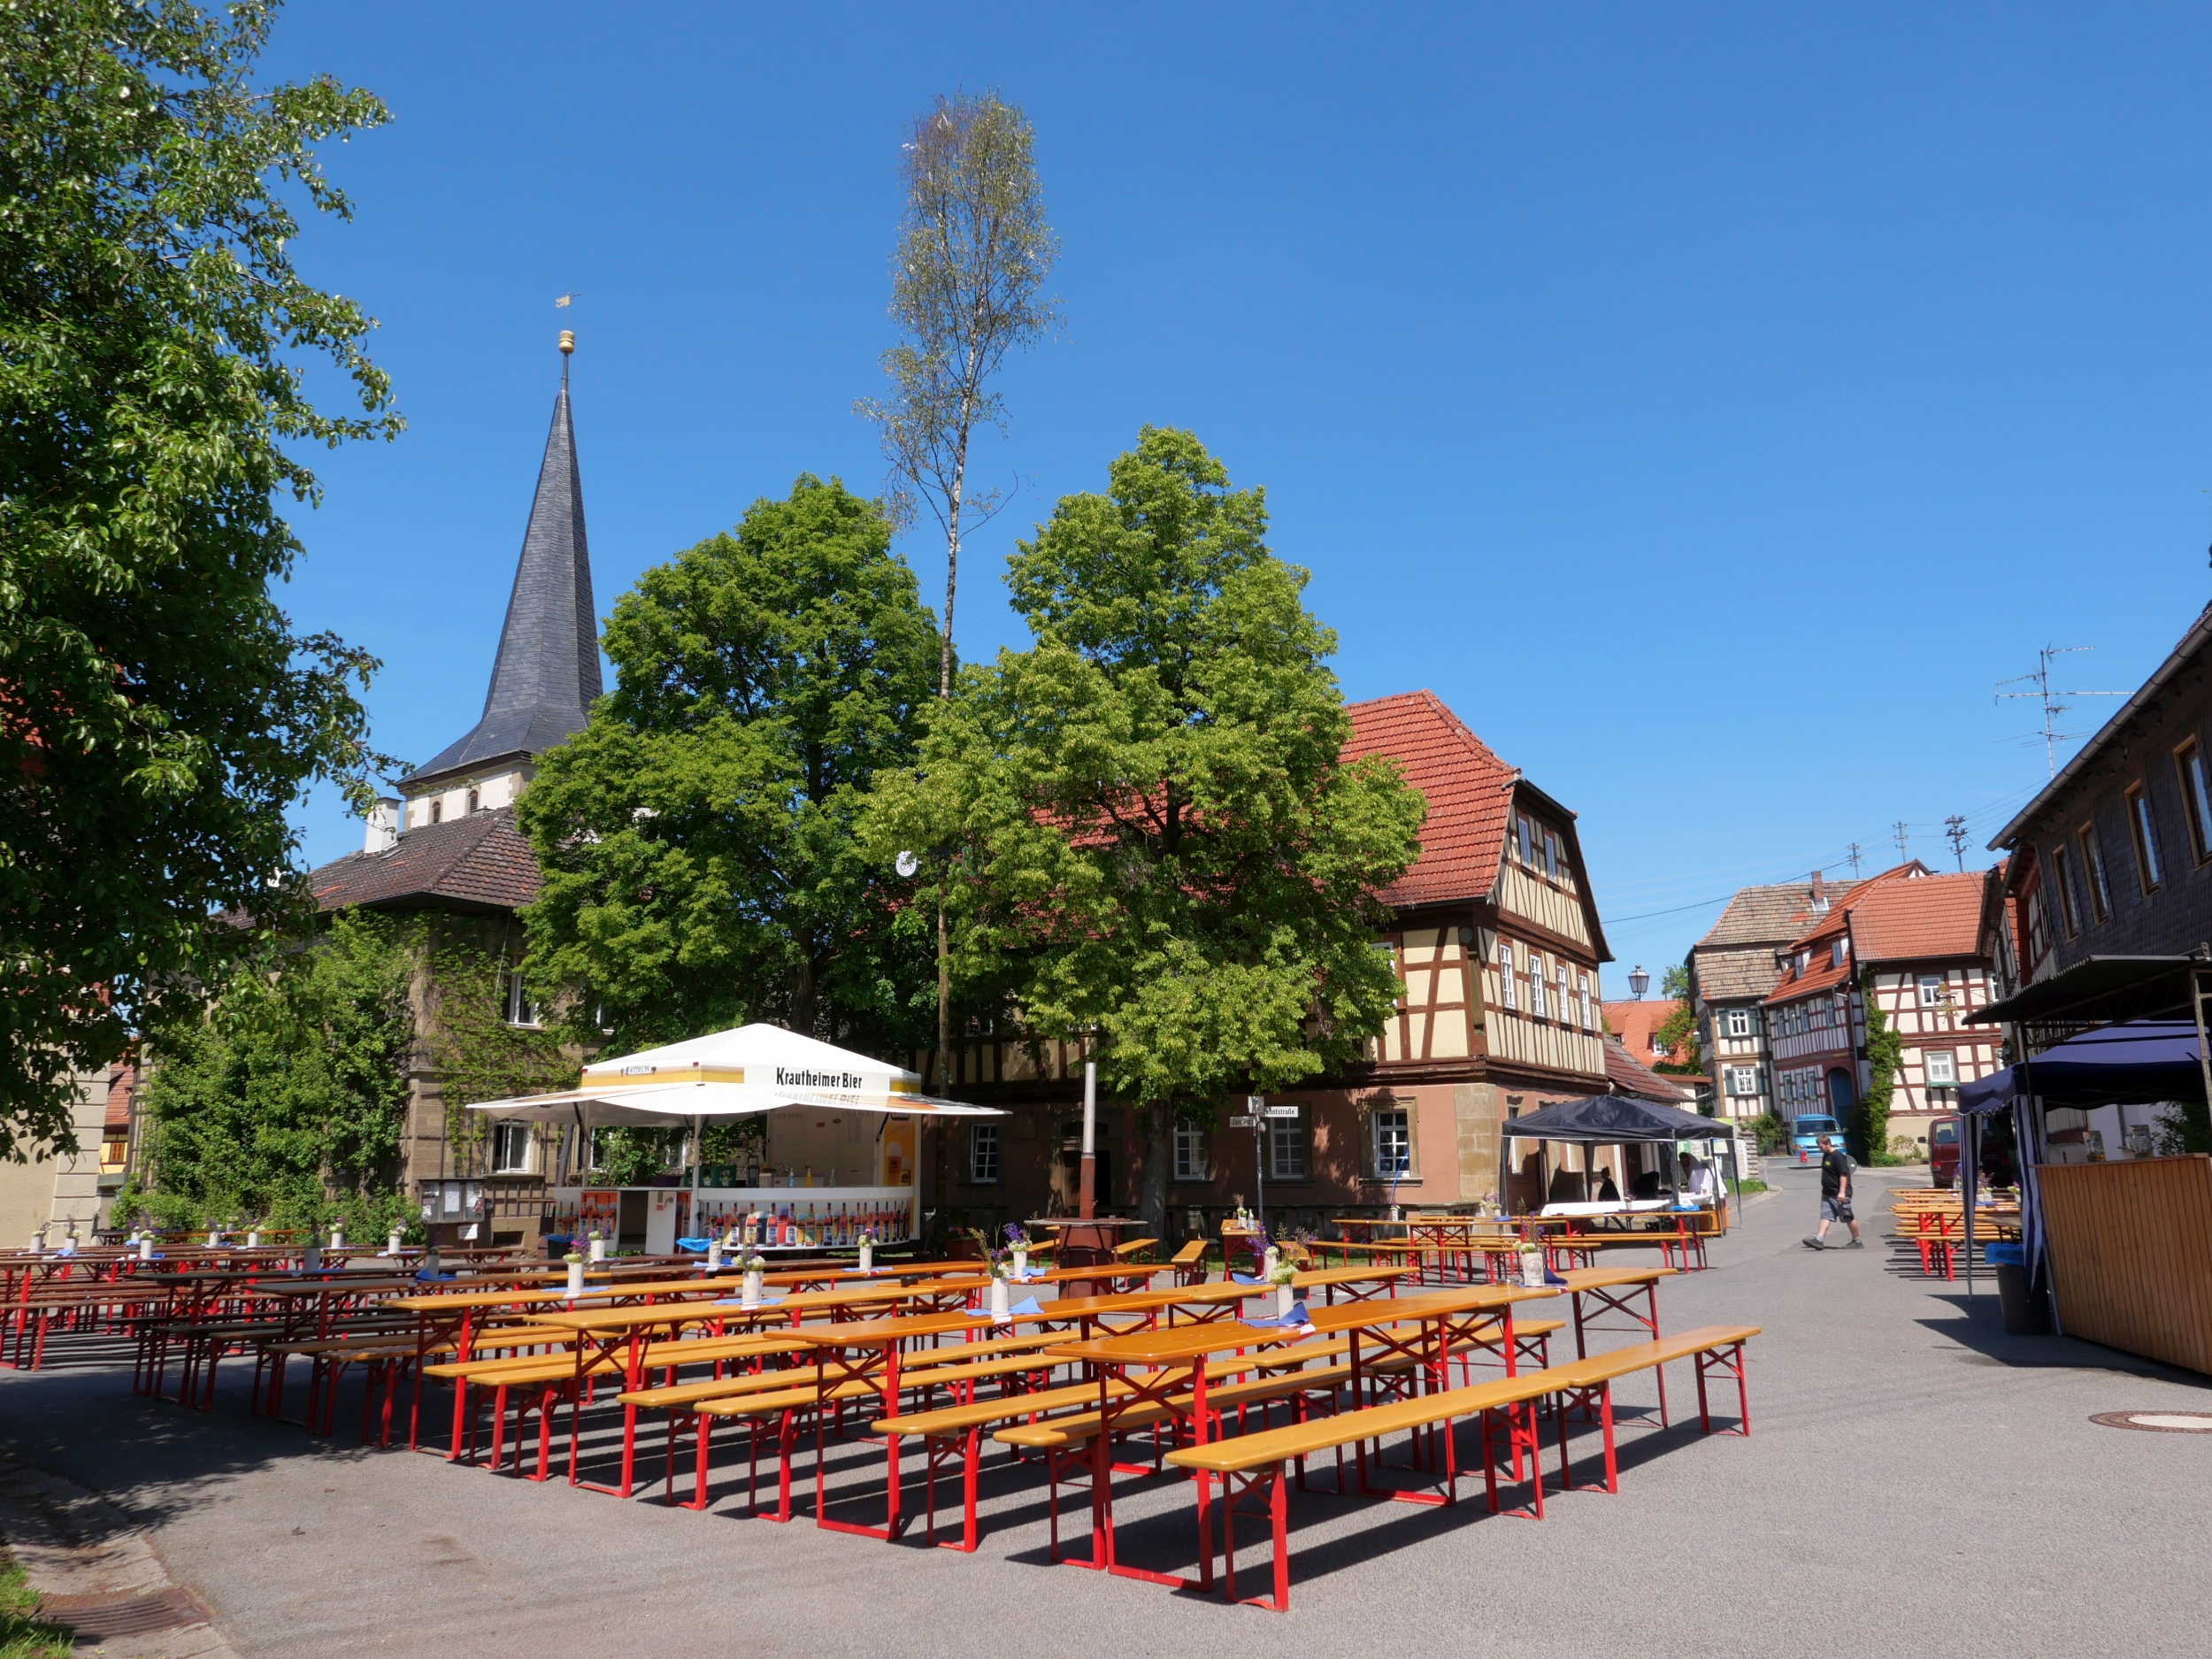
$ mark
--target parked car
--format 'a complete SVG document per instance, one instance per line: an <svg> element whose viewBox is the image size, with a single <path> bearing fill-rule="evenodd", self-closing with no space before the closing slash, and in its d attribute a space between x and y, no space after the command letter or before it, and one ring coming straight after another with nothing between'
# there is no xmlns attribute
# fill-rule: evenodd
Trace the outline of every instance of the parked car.
<svg viewBox="0 0 2212 1659"><path fill-rule="evenodd" d="M1932 1185L1939 1189L1947 1189L1954 1186L1958 1175L1962 1146L1962 1119L1955 1116L1935 1119L1931 1125L1929 1133L1929 1152Z"/></svg>
<svg viewBox="0 0 2212 1659"><path fill-rule="evenodd" d="M1800 1116L1792 1119L1792 1144L1795 1160L1801 1165L1818 1163L1820 1155L1816 1139L1825 1134L1840 1141L1842 1133L1835 1119L1827 1116Z"/></svg>

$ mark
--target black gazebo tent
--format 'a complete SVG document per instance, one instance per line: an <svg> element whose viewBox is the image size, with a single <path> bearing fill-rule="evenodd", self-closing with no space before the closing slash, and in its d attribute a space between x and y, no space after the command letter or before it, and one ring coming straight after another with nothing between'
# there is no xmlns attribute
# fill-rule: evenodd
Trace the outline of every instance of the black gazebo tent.
<svg viewBox="0 0 2212 1659"><path fill-rule="evenodd" d="M1590 1146L1655 1142L1674 1143L1687 1140L1734 1141L1736 1132L1730 1123L1635 1096L1591 1095L1552 1102L1532 1112L1507 1121L1502 1131L1510 1138ZM1673 1157L1664 1159L1671 1190L1679 1198L1678 1165Z"/></svg>

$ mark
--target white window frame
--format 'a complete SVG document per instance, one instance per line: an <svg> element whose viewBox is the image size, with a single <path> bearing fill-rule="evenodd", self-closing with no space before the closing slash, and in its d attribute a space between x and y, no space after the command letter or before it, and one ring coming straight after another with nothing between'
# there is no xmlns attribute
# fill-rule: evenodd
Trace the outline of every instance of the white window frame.
<svg viewBox="0 0 2212 1659"><path fill-rule="evenodd" d="M1578 972L1578 986L1582 1026L1586 1032L1595 1031L1594 1012L1589 973Z"/></svg>
<svg viewBox="0 0 2212 1659"><path fill-rule="evenodd" d="M1171 1179L1177 1181L1203 1182L1211 1180L1210 1150L1205 1129L1198 1125L1178 1123L1173 1128L1173 1157Z"/></svg>
<svg viewBox="0 0 2212 1659"><path fill-rule="evenodd" d="M1000 1125L971 1125L969 1133L967 1177L969 1185L999 1185L1002 1179L1002 1146Z"/></svg>
<svg viewBox="0 0 2212 1659"><path fill-rule="evenodd" d="M1924 1050L1923 1056L1926 1084L1930 1087L1952 1087L1957 1085L1959 1078L1955 1050L1947 1049Z"/></svg>
<svg viewBox="0 0 2212 1659"><path fill-rule="evenodd" d="M535 1139L529 1124L518 1122L494 1123L489 1152L489 1170L492 1174L527 1174L534 1171Z"/></svg>
<svg viewBox="0 0 2212 1659"><path fill-rule="evenodd" d="M1940 1008L1943 1004L1943 994L1947 985L1947 976L1941 974L1920 974L1916 979L1918 1006L1924 1009Z"/></svg>
<svg viewBox="0 0 2212 1659"><path fill-rule="evenodd" d="M536 1002L529 996L524 976L518 964L509 967L506 976L503 1014L504 1024L519 1028L534 1029L540 1026L541 1010Z"/></svg>
<svg viewBox="0 0 2212 1659"><path fill-rule="evenodd" d="M1306 1126L1302 1120L1274 1119L1268 1121L1266 1139L1269 1160L1268 1179L1279 1182L1303 1182L1311 1179Z"/></svg>
<svg viewBox="0 0 2212 1659"><path fill-rule="evenodd" d="M1575 1005L1571 995L1571 972L1568 964L1563 960L1555 960L1558 1018L1563 1025L1571 1023L1575 1016Z"/></svg>
<svg viewBox="0 0 2212 1659"><path fill-rule="evenodd" d="M2139 864L2139 880L2145 892L2154 891L2162 885L2162 875L2154 818L2150 806L2147 781L2139 781L2128 794L2126 801L2132 816Z"/></svg>
<svg viewBox="0 0 2212 1659"><path fill-rule="evenodd" d="M1549 1018L1544 964L1540 954L1532 949L1528 954L1528 969L1529 1015L1535 1018Z"/></svg>
<svg viewBox="0 0 2212 1659"><path fill-rule="evenodd" d="M1370 1112L1369 1152L1372 1170L1377 1179L1402 1178L1412 1174L1412 1112L1408 1107L1389 1107Z"/></svg>
<svg viewBox="0 0 2212 1659"><path fill-rule="evenodd" d="M1517 976L1514 948L1510 941L1501 941L1499 948L1499 966L1503 1008L1518 1010L1517 979Z"/></svg>
<svg viewBox="0 0 2212 1659"><path fill-rule="evenodd" d="M1744 1008L1732 1008L1725 1010L1726 1026L1725 1035L1731 1039L1744 1039L1752 1036L1751 1010Z"/></svg>
<svg viewBox="0 0 2212 1659"><path fill-rule="evenodd" d="M1754 1065L1732 1065L1726 1068L1727 1092L1732 1098L1755 1098L1759 1092L1757 1086L1757 1067Z"/></svg>

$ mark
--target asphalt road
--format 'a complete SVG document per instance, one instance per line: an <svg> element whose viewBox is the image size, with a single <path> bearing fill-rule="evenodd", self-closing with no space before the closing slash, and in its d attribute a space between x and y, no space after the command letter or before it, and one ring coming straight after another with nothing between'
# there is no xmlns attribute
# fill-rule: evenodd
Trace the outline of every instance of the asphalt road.
<svg viewBox="0 0 2212 1659"><path fill-rule="evenodd" d="M216 1611L218 1626L244 1655L806 1653L1043 1655L1485 1653L1548 1655L1824 1655L1872 1649L1937 1655L2203 1654L2212 1643L2212 1437L2107 1429L2093 1412L2212 1408L2207 1382L2072 1340L2002 1337L1993 1299L1902 1271L1870 1179L1867 1249L1811 1254L1812 1176L1789 1170L1712 1254L1712 1270L1665 1283L1661 1310L1670 1329L1717 1321L1757 1323L1749 1439L1657 1427L1647 1379L1626 1386L1621 1493L1549 1491L1544 1522L1487 1515L1477 1494L1455 1510L1293 1495L1293 1607L1287 1617L1047 1563L1041 1480L1002 1464L986 1479L986 1536L976 1555L872 1540L742 1517L733 1482L705 1514L503 1478L400 1451L361 1451L344 1421L333 1444L245 1416L242 1367L208 1416L134 1398L126 1369L0 1372L0 1449L101 1491L143 1521L172 1572ZM1116 1487L1123 1556L1173 1571L1195 1551L1187 1487L1135 1479ZM832 1454L840 1486L878 1475L881 1454L857 1444ZM1683 1367L1670 1392L1678 1409L1694 1397Z"/></svg>

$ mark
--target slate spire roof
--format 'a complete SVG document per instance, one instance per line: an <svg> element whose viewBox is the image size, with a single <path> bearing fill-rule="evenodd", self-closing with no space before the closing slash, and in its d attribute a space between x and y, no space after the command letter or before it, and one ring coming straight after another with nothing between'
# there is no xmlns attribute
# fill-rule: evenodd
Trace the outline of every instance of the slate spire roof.
<svg viewBox="0 0 2212 1659"><path fill-rule="evenodd" d="M596 624L565 359L563 383L558 394L482 716L475 727L411 774L406 782L425 781L502 757L544 752L587 725L588 707L603 692Z"/></svg>

